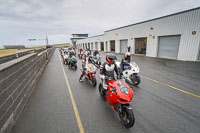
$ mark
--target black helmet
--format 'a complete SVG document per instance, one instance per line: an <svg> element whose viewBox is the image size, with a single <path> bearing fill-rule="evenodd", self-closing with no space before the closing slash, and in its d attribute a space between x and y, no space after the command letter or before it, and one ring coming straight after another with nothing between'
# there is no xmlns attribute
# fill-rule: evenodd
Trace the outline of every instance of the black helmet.
<svg viewBox="0 0 200 133"><path fill-rule="evenodd" d="M107 64L114 64L115 62L116 59L117 61L117 57L115 55L111 54L107 54L106 56L106 60Z"/></svg>

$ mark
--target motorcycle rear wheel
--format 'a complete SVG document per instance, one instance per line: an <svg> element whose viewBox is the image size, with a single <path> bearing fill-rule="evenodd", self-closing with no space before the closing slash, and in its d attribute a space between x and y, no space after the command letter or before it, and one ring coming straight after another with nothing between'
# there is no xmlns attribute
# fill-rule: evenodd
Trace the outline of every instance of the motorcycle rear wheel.
<svg viewBox="0 0 200 133"><path fill-rule="evenodd" d="M123 124L126 128L130 128L134 126L135 120L134 114L132 110L126 108L122 108L122 116L120 118Z"/></svg>

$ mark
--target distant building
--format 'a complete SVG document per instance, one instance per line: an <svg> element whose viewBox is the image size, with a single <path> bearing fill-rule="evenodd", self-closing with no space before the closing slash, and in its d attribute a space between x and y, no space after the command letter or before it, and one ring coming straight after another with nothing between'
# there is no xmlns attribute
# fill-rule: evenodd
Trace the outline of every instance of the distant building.
<svg viewBox="0 0 200 133"><path fill-rule="evenodd" d="M73 45L76 46L77 39L78 40L88 38L88 34L72 34L73 37L71 39Z"/></svg>
<svg viewBox="0 0 200 133"><path fill-rule="evenodd" d="M2 46L6 49L21 49L26 47L23 45L4 45Z"/></svg>

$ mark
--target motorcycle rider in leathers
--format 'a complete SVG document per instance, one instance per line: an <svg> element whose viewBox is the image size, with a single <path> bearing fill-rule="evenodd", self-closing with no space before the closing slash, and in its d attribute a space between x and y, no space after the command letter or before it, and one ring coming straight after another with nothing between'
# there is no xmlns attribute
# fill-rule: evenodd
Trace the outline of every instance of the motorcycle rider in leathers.
<svg viewBox="0 0 200 133"><path fill-rule="evenodd" d="M121 66L120 66L123 72L124 68L124 65L129 64L130 64L131 58L130 47L130 46L126 48L128 48L128 52L125 53L124 59L122 59L121 64Z"/></svg>
<svg viewBox="0 0 200 133"><path fill-rule="evenodd" d="M82 79L85 74L85 71L88 64L88 57L90 53L91 52L87 50L84 55L83 57L82 64L82 70L83 68L82 73L80 77L79 80L80 81L82 82Z"/></svg>
<svg viewBox="0 0 200 133"><path fill-rule="evenodd" d="M106 57L106 61L100 68L100 76L103 80L103 87L106 91L107 90L108 82L109 82L108 79L104 78L107 77L112 77L113 80L115 80L114 71L116 72L117 76L119 76L118 70L116 64L115 65L115 60L117 59L115 55L111 54L107 54Z"/></svg>
<svg viewBox="0 0 200 133"><path fill-rule="evenodd" d="M98 50L95 50L93 53L94 58L97 54L99 54Z"/></svg>
<svg viewBox="0 0 200 133"><path fill-rule="evenodd" d="M131 56L130 52L126 52L128 53L125 53L124 59L122 59L121 64L121 68L123 72L124 69L124 65L129 64L130 64Z"/></svg>

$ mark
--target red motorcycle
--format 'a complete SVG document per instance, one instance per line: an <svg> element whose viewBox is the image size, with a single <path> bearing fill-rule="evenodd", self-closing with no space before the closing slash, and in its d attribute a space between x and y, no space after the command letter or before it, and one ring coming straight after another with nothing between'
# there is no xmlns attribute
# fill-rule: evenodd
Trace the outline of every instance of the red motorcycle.
<svg viewBox="0 0 200 133"><path fill-rule="evenodd" d="M92 64L88 64L85 68L85 78L90 81L90 82L94 88L96 86L97 82L95 74L96 74L96 70L97 68Z"/></svg>
<svg viewBox="0 0 200 133"><path fill-rule="evenodd" d="M100 95L103 99L103 100L107 101L112 108L117 112L119 113L119 116L122 122L125 127L130 128L134 126L135 120L134 114L132 108L129 103L132 101L132 98L134 94L132 90L129 86L125 81L124 79L114 80L113 81L112 77L105 77L105 80L108 80L108 84L107 89L104 89L102 83L99 84L99 91Z"/></svg>

